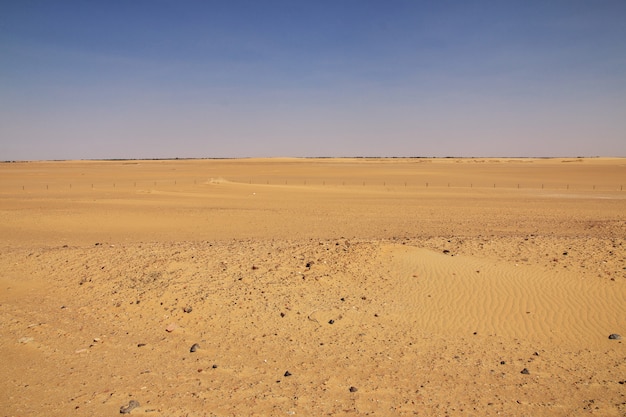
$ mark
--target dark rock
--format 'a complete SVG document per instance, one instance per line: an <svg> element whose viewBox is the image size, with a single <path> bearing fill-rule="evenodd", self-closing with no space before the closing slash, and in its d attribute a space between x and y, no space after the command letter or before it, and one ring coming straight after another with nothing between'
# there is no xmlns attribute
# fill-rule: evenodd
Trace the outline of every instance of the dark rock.
<svg viewBox="0 0 626 417"><path fill-rule="evenodd" d="M288 377L292 375L289 371L286 371L284 374L285 377Z"/></svg>
<svg viewBox="0 0 626 417"><path fill-rule="evenodd" d="M356 387L352 386L349 389L349 391L353 393L358 391L358 389Z"/></svg>
<svg viewBox="0 0 626 417"><path fill-rule="evenodd" d="M183 311L186 313L190 313L194 310L193 309L191 306L187 306L183 308Z"/></svg>
<svg viewBox="0 0 626 417"><path fill-rule="evenodd" d="M332 323L333 325L335 321L332 319L331 320L330 319L328 323L332 325Z"/></svg>
<svg viewBox="0 0 626 417"><path fill-rule="evenodd" d="M529 370L526 368L524 368L521 372L521 374L525 374L526 375L530 374Z"/></svg>
<svg viewBox="0 0 626 417"><path fill-rule="evenodd" d="M621 335L617 334L610 334L608 338L612 340L620 340L622 338Z"/></svg>
<svg viewBox="0 0 626 417"><path fill-rule="evenodd" d="M135 400L131 400L127 406L124 406L120 407L120 413L123 414L127 414L131 412L134 409L140 406L139 402Z"/></svg>
<svg viewBox="0 0 626 417"><path fill-rule="evenodd" d="M196 343L191 346L190 351L192 353L197 351L200 347L198 343Z"/></svg>
<svg viewBox="0 0 626 417"><path fill-rule="evenodd" d="M285 313L283 312L281 312L280 315L281 317L285 317Z"/></svg>
<svg viewBox="0 0 626 417"><path fill-rule="evenodd" d="M219 366L217 364L213 364L212 367L212 369L215 369Z"/></svg>
<svg viewBox="0 0 626 417"><path fill-rule="evenodd" d="M444 250L443 251L444 254L449 254L450 252L450 251L446 249Z"/></svg>
<svg viewBox="0 0 626 417"><path fill-rule="evenodd" d="M136 346L138 347L142 347L147 345L144 343L140 343Z"/></svg>

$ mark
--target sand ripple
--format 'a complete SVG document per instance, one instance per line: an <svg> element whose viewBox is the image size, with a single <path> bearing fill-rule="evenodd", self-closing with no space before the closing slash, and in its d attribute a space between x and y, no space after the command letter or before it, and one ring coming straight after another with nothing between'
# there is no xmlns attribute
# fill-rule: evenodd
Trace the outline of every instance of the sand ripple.
<svg viewBox="0 0 626 417"><path fill-rule="evenodd" d="M590 279L574 274L548 271L532 266L507 264L468 256L441 254L425 249L411 248L403 246L391 246L386 249L390 270L398 284L395 294L397 300L395 311L399 318L429 331L437 331L471 333L475 332L522 338L552 338L562 342L601 338L608 334L616 327L625 301L623 292L615 290L615 283Z"/></svg>

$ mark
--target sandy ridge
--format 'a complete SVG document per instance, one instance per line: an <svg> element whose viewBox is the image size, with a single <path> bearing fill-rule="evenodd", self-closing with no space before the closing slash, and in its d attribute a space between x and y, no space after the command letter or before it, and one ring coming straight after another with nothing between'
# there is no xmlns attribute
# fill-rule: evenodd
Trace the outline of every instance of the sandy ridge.
<svg viewBox="0 0 626 417"><path fill-rule="evenodd" d="M71 411L85 413L115 412L132 397L143 403L134 413L160 415L232 415L237 414L262 415L291 412L340 415L378 413L410 416L417 408L432 416L445 409L448 413L490 415L498 411L522 415L568 415L587 406L589 398L608 415L619 415L623 351L593 326L605 321L611 310L587 316L605 290L580 296L568 305L569 297L555 298L557 293L577 294L586 288L565 282L552 286L549 271L530 283L534 275L516 272L520 267L486 264L484 259L434 252L399 244L341 239L335 240L147 243L47 249L37 253L16 252L3 255L3 262L37 256L37 269L30 270L34 283L45 276L54 283L43 291L30 290L28 299L3 299L0 311L5 326L1 349L18 363L30 362L29 371L4 381L2 404L9 404L14 413L62 415ZM477 265L496 281L519 273L518 282L504 287L461 285ZM546 322L507 320L515 311L546 308L537 298L560 303ZM64 383L53 384L37 379L38 372L54 372ZM485 295L483 302L462 303L473 289ZM433 307L422 309L425 294L437 292ZM481 400L483 387L490 386L489 400ZM439 285L456 272L454 285ZM193 342L202 347L195 355L188 352ZM547 334L553 328L567 329L567 334ZM601 286L610 286L614 281L598 279ZM525 367L531 369L531 376L518 374ZM27 343L19 342L17 336L34 338ZM617 318L616 327L623 328L623 318ZM357 393L349 393L350 386L358 387ZM623 289L613 297L624 297ZM171 334L164 330L173 323ZM413 277L415 286L406 284Z"/></svg>

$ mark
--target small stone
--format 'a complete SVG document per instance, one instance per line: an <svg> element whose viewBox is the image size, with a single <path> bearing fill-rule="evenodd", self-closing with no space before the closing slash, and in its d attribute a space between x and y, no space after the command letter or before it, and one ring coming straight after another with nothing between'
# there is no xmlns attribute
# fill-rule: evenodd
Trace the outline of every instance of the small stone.
<svg viewBox="0 0 626 417"><path fill-rule="evenodd" d="M285 317L285 313L283 312L281 312L280 315L281 317Z"/></svg>
<svg viewBox="0 0 626 417"><path fill-rule="evenodd" d="M217 369L218 365L217 364L213 364L212 367L212 369Z"/></svg>
<svg viewBox="0 0 626 417"><path fill-rule="evenodd" d="M353 393L358 391L358 389L356 387L352 386L349 389L349 391Z"/></svg>
<svg viewBox="0 0 626 417"><path fill-rule="evenodd" d="M196 352L200 347L198 343L195 343L191 346L190 351L191 353Z"/></svg>
<svg viewBox="0 0 626 417"><path fill-rule="evenodd" d="M443 251L444 254L449 254L450 252L450 251L446 249L444 250Z"/></svg>
<svg viewBox="0 0 626 417"><path fill-rule="evenodd" d="M330 319L328 323L332 325L333 323L334 325L334 321L332 318L331 321Z"/></svg>
<svg viewBox="0 0 626 417"><path fill-rule="evenodd" d="M608 338L611 340L620 340L622 338L621 335L617 334L610 334Z"/></svg>
<svg viewBox="0 0 626 417"><path fill-rule="evenodd" d="M142 347L147 345L144 343L139 343L138 342L137 347Z"/></svg>
<svg viewBox="0 0 626 417"><path fill-rule="evenodd" d="M183 311L186 313L191 313L193 310L191 306L187 306L183 308Z"/></svg>
<svg viewBox="0 0 626 417"><path fill-rule="evenodd" d="M131 400L127 406L122 406L120 409L120 413L123 414L128 414L134 409L140 406L139 402L135 400Z"/></svg>
<svg viewBox="0 0 626 417"><path fill-rule="evenodd" d="M284 374L285 377L288 377L292 375L289 371L286 371Z"/></svg>
<svg viewBox="0 0 626 417"><path fill-rule="evenodd" d="M501 365L505 365L507 363L505 361L501 361L500 363Z"/></svg>
<svg viewBox="0 0 626 417"><path fill-rule="evenodd" d="M172 323L168 325L165 330L169 333L170 333L177 329L179 327L174 323Z"/></svg>
<svg viewBox="0 0 626 417"><path fill-rule="evenodd" d="M525 374L526 375L530 374L529 370L526 368L524 368L521 372L521 374Z"/></svg>

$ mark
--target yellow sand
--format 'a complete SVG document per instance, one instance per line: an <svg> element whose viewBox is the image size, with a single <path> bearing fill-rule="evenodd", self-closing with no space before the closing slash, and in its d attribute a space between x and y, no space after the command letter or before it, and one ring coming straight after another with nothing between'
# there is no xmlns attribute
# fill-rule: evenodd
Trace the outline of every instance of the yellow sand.
<svg viewBox="0 0 626 417"><path fill-rule="evenodd" d="M626 336L626 159L287 159L37 162L0 164L0 407L6 416L115 415L133 399L141 405L130 414L160 416L319 415L526 415L531 416L626 415L626 353L624 341L607 338L612 332Z"/></svg>

